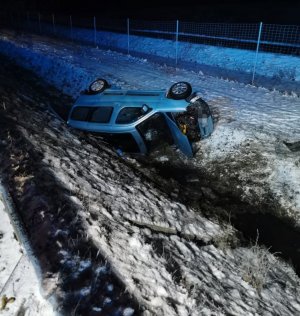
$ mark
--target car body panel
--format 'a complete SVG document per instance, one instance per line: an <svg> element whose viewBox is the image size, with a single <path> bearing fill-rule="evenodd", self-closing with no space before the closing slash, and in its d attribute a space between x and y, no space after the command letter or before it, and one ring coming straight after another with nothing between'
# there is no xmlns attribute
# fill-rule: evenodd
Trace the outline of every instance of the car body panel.
<svg viewBox="0 0 300 316"><path fill-rule="evenodd" d="M179 127L174 117L178 113L185 113L190 102L184 99L176 100L168 98L166 90L125 90L112 88L98 94L81 94L74 104L69 114L68 125L75 128L93 132L112 134L120 134L124 133L132 135L141 153L146 154L148 151L145 138L137 128L148 120L154 117L157 112L163 115L173 139L174 144L188 157L192 157L193 153L191 141L189 139ZM208 137L211 133L213 129L213 121L209 110L207 107L199 116L198 120L199 126L199 132L202 138ZM102 108L108 108L112 107L111 117L104 123L99 123L91 120L95 112ZM145 104L147 112L142 112L131 122L126 122L126 108L138 108L132 112L142 111ZM85 120L72 119L72 113L77 108L79 112L85 107L88 113ZM120 120L124 118L120 114L123 109L125 114L125 123ZM116 123L119 114L122 118Z"/></svg>
<svg viewBox="0 0 300 316"><path fill-rule="evenodd" d="M193 158L193 153L192 148L187 136L182 133L178 128L178 127L174 121L172 120L166 115L165 118L166 116L167 123L170 129L173 136L175 142L179 149L187 156L191 158L192 156Z"/></svg>
<svg viewBox="0 0 300 316"><path fill-rule="evenodd" d="M139 132L136 129L131 133L135 140L139 148L141 153L144 154L146 154L148 151L146 146L144 142L142 137Z"/></svg>

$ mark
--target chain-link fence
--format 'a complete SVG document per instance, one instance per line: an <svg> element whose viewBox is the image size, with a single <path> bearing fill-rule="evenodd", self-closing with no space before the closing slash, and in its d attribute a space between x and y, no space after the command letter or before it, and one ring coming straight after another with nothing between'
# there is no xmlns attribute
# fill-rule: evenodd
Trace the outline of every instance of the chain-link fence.
<svg viewBox="0 0 300 316"><path fill-rule="evenodd" d="M299 58L300 54L300 26L294 25L280 25L257 23L246 24L236 23L205 23L174 21L145 21L124 19L116 20L99 18L95 16L66 16L51 14L29 13L11 13L3 16L0 25L7 25L22 29L26 28L34 32L54 35L69 39L114 49L132 54L161 57L176 66L189 62L204 64L214 67L234 67L240 70L244 69L249 74L253 85L257 70L263 68L272 68L268 63L269 53L293 56ZM221 51L217 49L221 47L225 49ZM245 66L247 60L248 64Z"/></svg>
<svg viewBox="0 0 300 316"><path fill-rule="evenodd" d="M261 39L260 47L262 51L276 52L277 53L295 55L300 55L300 26L290 25L282 25L268 24L264 24L262 32Z"/></svg>
<svg viewBox="0 0 300 316"><path fill-rule="evenodd" d="M166 39L175 41L176 39L176 21L150 21L134 20L130 20L130 34L140 36L155 38L162 39Z"/></svg>
<svg viewBox="0 0 300 316"><path fill-rule="evenodd" d="M217 46L238 48L245 49L255 50L257 43L259 27L259 24L238 24L216 23L203 23L185 22L181 22L179 30L179 36L180 40L193 43Z"/></svg>

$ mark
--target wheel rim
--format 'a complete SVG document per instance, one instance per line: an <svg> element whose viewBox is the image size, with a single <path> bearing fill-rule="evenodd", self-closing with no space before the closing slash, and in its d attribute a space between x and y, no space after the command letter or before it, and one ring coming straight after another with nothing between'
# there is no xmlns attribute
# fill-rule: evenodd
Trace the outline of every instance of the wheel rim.
<svg viewBox="0 0 300 316"><path fill-rule="evenodd" d="M93 82L90 88L92 91L100 91L104 86L104 82L100 80L99 81L95 81L94 84Z"/></svg>
<svg viewBox="0 0 300 316"><path fill-rule="evenodd" d="M176 94L177 95L185 93L187 90L187 85L184 83L179 83L175 84L172 88L172 93Z"/></svg>

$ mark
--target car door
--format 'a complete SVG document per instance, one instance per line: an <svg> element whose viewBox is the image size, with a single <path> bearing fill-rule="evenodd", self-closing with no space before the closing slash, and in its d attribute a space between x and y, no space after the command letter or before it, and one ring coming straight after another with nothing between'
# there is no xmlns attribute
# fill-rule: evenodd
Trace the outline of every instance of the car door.
<svg viewBox="0 0 300 316"><path fill-rule="evenodd" d="M144 141L148 151L152 151L160 147L167 145L171 145L175 144L183 153L189 157L192 157L193 155L192 149L189 141L187 137L181 133L176 124L166 114L162 113L156 113L138 125L137 129L141 135Z"/></svg>
<svg viewBox="0 0 300 316"><path fill-rule="evenodd" d="M176 123L166 114L164 114L166 121L171 132L174 140L174 142L179 149L188 157L193 157L193 152L190 141L189 141L187 136L182 133L179 129Z"/></svg>

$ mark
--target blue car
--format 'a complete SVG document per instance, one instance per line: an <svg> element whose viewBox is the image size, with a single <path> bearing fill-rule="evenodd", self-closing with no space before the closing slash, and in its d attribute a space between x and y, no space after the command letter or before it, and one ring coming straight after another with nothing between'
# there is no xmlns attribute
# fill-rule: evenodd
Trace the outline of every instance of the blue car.
<svg viewBox="0 0 300 316"><path fill-rule="evenodd" d="M175 146L188 157L193 157L193 143L209 136L213 131L213 118L208 104L194 91L189 83L184 81L175 83L168 90L125 90L111 87L105 79L96 79L78 98L70 111L67 123L71 127L91 132L100 133L124 152L133 152L146 154L158 149L167 145Z"/></svg>

